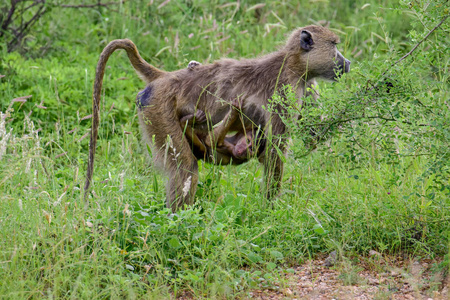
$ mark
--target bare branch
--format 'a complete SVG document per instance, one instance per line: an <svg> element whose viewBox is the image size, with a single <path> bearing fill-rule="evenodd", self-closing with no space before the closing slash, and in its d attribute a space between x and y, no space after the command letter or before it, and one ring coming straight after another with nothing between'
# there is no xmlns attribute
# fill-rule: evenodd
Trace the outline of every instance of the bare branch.
<svg viewBox="0 0 450 300"><path fill-rule="evenodd" d="M41 17L45 14L47 10L46 10L45 6L41 6L31 19L27 22L19 27L15 36L8 44L8 47L9 51L13 50L18 44L18 43L25 35L31 26ZM42 3L46 1L44 1L37 1L37 3Z"/></svg>
<svg viewBox="0 0 450 300"><path fill-rule="evenodd" d="M71 5L70 4L66 5L59 5L59 7L70 8L87 8L102 7L106 7L112 5L119 5L123 3L123 1L118 2L114 2L102 3L99 1L97 4Z"/></svg>
<svg viewBox="0 0 450 300"><path fill-rule="evenodd" d="M6 18L1 27L0 33L0 37L3 36L3 35L11 21L11 19L14 14L16 7L16 3L15 1L11 1L11 7L9 10L7 18Z"/></svg>

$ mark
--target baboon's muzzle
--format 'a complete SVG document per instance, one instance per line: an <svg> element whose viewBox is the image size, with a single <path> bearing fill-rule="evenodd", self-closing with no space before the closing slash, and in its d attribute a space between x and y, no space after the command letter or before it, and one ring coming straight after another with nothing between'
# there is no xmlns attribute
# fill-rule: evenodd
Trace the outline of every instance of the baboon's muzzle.
<svg viewBox="0 0 450 300"><path fill-rule="evenodd" d="M344 58L344 64L343 69L344 73L348 73L350 70L350 66L351 62L348 60Z"/></svg>
<svg viewBox="0 0 450 300"><path fill-rule="evenodd" d="M336 76L338 77L342 75L344 73L348 73L350 70L350 66L351 62L347 59L338 51L337 50L336 61L337 62L336 69Z"/></svg>

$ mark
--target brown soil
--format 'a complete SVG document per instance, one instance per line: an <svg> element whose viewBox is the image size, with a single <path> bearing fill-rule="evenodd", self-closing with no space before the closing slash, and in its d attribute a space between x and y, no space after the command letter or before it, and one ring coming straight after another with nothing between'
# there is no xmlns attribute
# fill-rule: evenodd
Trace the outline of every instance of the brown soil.
<svg viewBox="0 0 450 300"><path fill-rule="evenodd" d="M249 292L245 298L252 299L360 299L437 299L448 300L450 295L448 290L450 277L444 278L444 272L431 268L441 260L433 260L425 259L419 260L397 257L383 257L378 253L373 251L372 256L368 258L356 258L351 261L345 257L337 260L331 267L327 258L312 260L294 268L294 274L287 274L278 288L270 290L254 290Z"/></svg>

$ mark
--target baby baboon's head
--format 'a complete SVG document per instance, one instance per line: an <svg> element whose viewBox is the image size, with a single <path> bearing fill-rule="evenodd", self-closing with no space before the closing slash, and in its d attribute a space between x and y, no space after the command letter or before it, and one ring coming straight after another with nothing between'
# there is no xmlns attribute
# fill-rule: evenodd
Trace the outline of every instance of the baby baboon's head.
<svg viewBox="0 0 450 300"><path fill-rule="evenodd" d="M336 45L340 42L339 37L327 28L312 25L295 30L291 35L285 47L288 52L288 67L293 70L305 72L308 79L319 77L329 80L335 80L343 73L349 72L351 62L344 57L337 49Z"/></svg>

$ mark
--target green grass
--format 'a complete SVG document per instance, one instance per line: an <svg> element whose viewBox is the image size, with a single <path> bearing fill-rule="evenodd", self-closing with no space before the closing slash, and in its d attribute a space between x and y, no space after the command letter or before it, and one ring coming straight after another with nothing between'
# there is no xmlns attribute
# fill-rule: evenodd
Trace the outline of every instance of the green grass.
<svg viewBox="0 0 450 300"><path fill-rule="evenodd" d="M406 253L421 257L440 257L448 253L450 217L448 147L448 100L449 90L448 70L449 57L438 53L426 56L431 49L448 44L442 31L421 48L421 52L390 74L401 86L414 85L414 89L397 96L381 95L389 108L393 99L402 103L404 111L435 122L431 131L399 122L389 125L365 120L336 128L328 141L306 156L298 154L304 150L302 136L292 134L280 198L269 203L260 192L263 168L256 160L244 165L220 167L199 163L200 177L195 206L172 215L165 207L164 177L150 165L146 148L141 145L134 101L137 91L145 86L134 73L124 53L115 53L109 61L105 77L100 133L94 176L94 196L88 209L84 208L82 193L88 151L90 119L83 119L91 113L91 89L98 55L109 40L126 37L132 39L148 61L166 70L184 68L191 59L206 63L222 57L252 57L273 51L294 27L327 21L341 37L340 51L352 61L353 72L338 84L322 83L322 112L331 114L352 95L365 100L368 94L358 94L374 78L411 48L417 20L424 16L415 9L385 1L309 1L300 6L296 1L272 1L257 9L258 1L241 2L239 7L220 1L172 1L158 10L161 0L151 4L128 1L112 10L53 8L28 35L19 52L8 53L3 48L0 59L1 91L0 163L0 295L9 298L168 298L187 293L197 298L222 298L245 297L249 288L274 288L285 285L283 274L292 272L292 266L318 254L335 250L364 255L373 250L386 254ZM412 100L401 101L406 98L423 102L428 110L420 110ZM32 95L26 102L11 102L13 98ZM394 126L402 127L402 134L392 134ZM428 30L436 23L422 19Z"/></svg>

